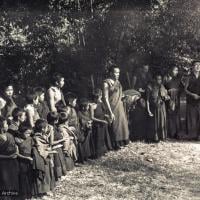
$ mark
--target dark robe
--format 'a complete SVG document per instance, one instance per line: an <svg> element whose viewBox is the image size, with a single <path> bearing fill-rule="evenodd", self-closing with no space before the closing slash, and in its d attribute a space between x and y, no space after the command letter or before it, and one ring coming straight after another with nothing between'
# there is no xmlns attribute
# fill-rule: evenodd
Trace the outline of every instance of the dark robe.
<svg viewBox="0 0 200 200"><path fill-rule="evenodd" d="M93 130L92 136L94 143L94 150L95 158L97 158L105 154L107 150L106 142L110 142L108 141L107 141L110 136L109 135L108 129L108 125L107 125L103 123L94 121L93 123L93 127L92 132ZM96 109L94 111L94 117L101 120L105 120L105 114L104 110L103 103L98 103Z"/></svg>
<svg viewBox="0 0 200 200"><path fill-rule="evenodd" d="M146 130L145 123L146 125L146 109L144 105L143 105L140 100L135 106L135 108L129 111L131 112L129 114L130 120L129 124L130 128L130 139L131 141L135 141L139 140L140 141L145 140ZM143 101L145 101L144 98Z"/></svg>
<svg viewBox="0 0 200 200"><path fill-rule="evenodd" d="M33 175L34 179L33 183L34 195L39 195L44 194L54 189L55 185L55 180L53 168L52 156L50 155L48 155L48 153L46 149L47 148L49 147L49 137L47 136L45 136L40 133L35 133L34 138L34 145L35 147L33 149L33 161L34 159L33 166Z"/></svg>
<svg viewBox="0 0 200 200"><path fill-rule="evenodd" d="M61 124L58 126L58 130L62 136L64 139L64 137L68 139L62 143L63 145L63 152L65 156L66 166L67 170L69 171L73 169L74 167L74 163L77 159L77 140L76 136L73 131L71 131L69 130L69 126L65 124Z"/></svg>
<svg viewBox="0 0 200 200"><path fill-rule="evenodd" d="M186 98L187 103L186 112L186 129L187 133L190 137L195 139L199 137L200 135L200 100L196 100L192 97L189 95L187 95ZM200 77L197 78L193 75L191 75L187 81L187 90L191 92L200 96Z"/></svg>
<svg viewBox="0 0 200 200"><path fill-rule="evenodd" d="M66 168L65 157L63 153L62 147L58 148L55 150L59 153L55 154L54 155L54 172L56 180L58 180L62 175L66 175L67 170ZM54 141L57 141L62 139L62 135L59 132L57 127L55 125L54 127Z"/></svg>
<svg viewBox="0 0 200 200"><path fill-rule="evenodd" d="M152 112L153 116L154 117L149 117L148 115L147 122L146 135L147 141L151 141L156 142L156 141L165 140L167 137L167 119L166 110L165 99L167 96L167 91L163 85L159 86L155 85L157 84L153 84L149 86L147 90L147 99L149 102L150 111Z"/></svg>
<svg viewBox="0 0 200 200"><path fill-rule="evenodd" d="M81 110L78 114L80 122L81 130L81 134L83 134L83 141L79 143L78 152L78 156L79 156L78 160L81 162L83 162L89 158L89 157L93 156L93 152L92 149L94 149L94 145L92 141L92 127L88 127L87 125L89 121L91 121L90 113L88 112L81 112Z"/></svg>
<svg viewBox="0 0 200 200"><path fill-rule="evenodd" d="M0 158L0 191L15 192L16 194L17 195L9 196L3 196L0 198L5 199L17 199L19 194L19 164L17 158ZM9 156L15 153L16 153L16 147L14 138L10 133L6 133L4 134L0 134L0 155L4 155Z"/></svg>
<svg viewBox="0 0 200 200"><path fill-rule="evenodd" d="M20 190L20 196L23 198L28 198L30 199L32 195L32 190L33 176L32 171L33 167L31 162L28 160L23 159L19 158L19 162L20 172L19 176ZM19 149L19 153L24 156L28 157L32 157L32 150L33 142L32 137L29 137L25 138L21 133L21 138L16 137L15 139Z"/></svg>
<svg viewBox="0 0 200 200"><path fill-rule="evenodd" d="M144 125L146 121L146 111L145 106L143 106L139 101L135 107L130 113L130 138L132 141L135 140L144 140L145 138L146 130ZM144 73L140 68L134 75L136 78L134 89L138 91L139 89L143 89L145 91L141 93L142 98L145 99L146 99L146 91L148 84L150 84L152 81L152 77L150 72Z"/></svg>
<svg viewBox="0 0 200 200"><path fill-rule="evenodd" d="M68 123L69 127L73 127L75 128L75 132L74 132L78 140L79 142L80 140L80 142L84 140L84 137L80 130L80 125L79 118L77 112L75 108L71 106L67 106L69 109L69 121Z"/></svg>
<svg viewBox="0 0 200 200"><path fill-rule="evenodd" d="M112 123L110 128L112 140L114 142L121 142L128 141L129 139L129 132L128 123L124 108L122 100L122 87L119 81L116 81L113 85L110 79L106 79L104 82L108 84L109 88L109 100L112 111L113 112L115 116L115 120Z"/></svg>
<svg viewBox="0 0 200 200"><path fill-rule="evenodd" d="M178 137L178 135L180 131L181 126L180 115L180 101L181 85L181 81L179 77L171 77L171 80L170 77L165 77L165 82L164 84L167 90L170 97L170 101L167 104L168 130L168 136L172 138Z"/></svg>

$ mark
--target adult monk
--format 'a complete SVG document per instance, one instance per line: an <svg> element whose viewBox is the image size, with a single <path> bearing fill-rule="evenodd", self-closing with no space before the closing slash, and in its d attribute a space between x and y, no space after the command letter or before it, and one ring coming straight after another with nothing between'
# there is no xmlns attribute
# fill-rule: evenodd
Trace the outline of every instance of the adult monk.
<svg viewBox="0 0 200 200"><path fill-rule="evenodd" d="M120 70L118 66L111 66L109 70L109 77L103 81L103 100L106 107L111 123L111 127L110 125L111 131L111 138L114 150L115 149L120 149L120 146L124 146L128 144L129 140L129 135L128 122L125 113L122 100L122 87L120 81L119 83Z"/></svg>
<svg viewBox="0 0 200 200"><path fill-rule="evenodd" d="M192 72L190 76L186 82L185 87L187 105L186 114L186 130L191 139L200 140L200 61L194 61L192 67Z"/></svg>

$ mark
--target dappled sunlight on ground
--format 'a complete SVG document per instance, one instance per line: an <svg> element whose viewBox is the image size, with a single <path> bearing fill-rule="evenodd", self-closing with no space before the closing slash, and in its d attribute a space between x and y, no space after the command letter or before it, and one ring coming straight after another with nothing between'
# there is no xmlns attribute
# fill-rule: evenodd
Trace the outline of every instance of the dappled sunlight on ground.
<svg viewBox="0 0 200 200"><path fill-rule="evenodd" d="M110 152L104 157L98 160L91 160L85 165L78 167L67 175L63 181L59 183L54 193L54 197L48 199L73 200L87 199L90 200L113 200L117 199L138 200L150 199L154 200L167 199L193 200L200 199L200 143L196 142L170 142L155 144L138 143L130 143L129 146L119 151Z"/></svg>

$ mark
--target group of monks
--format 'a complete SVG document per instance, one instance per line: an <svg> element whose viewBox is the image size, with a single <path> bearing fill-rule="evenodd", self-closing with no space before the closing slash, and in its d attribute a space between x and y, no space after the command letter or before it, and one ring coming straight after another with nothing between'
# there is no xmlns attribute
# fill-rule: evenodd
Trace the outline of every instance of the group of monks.
<svg viewBox="0 0 200 200"><path fill-rule="evenodd" d="M200 112L200 61L194 61L188 69L187 73L176 66L169 68L167 74L162 74L156 73L152 74L148 65L145 65L133 74L132 88L140 92L141 96L134 107L129 113L128 118L129 118L130 134L131 139L136 140L145 140L148 142L157 142L169 138L174 139L186 138L194 140L200 140Z"/></svg>
<svg viewBox="0 0 200 200"><path fill-rule="evenodd" d="M78 99L75 93L68 92L64 95L62 89L65 83L65 77L57 73L53 75L51 86L46 90L41 87L35 87L28 91L26 96L15 96L14 85L10 83L4 86L0 99L0 195L1 199L29 199L32 197L48 199L48 195L51 195L58 181L67 175L67 171L72 170L74 166L82 164L89 159L96 159L104 155L110 150L117 150L128 144L129 138L128 122L125 113L122 100L122 87L118 79L120 72L119 68L115 66L111 68L108 78L103 81L101 89L95 89L89 99L85 98Z"/></svg>
<svg viewBox="0 0 200 200"><path fill-rule="evenodd" d="M181 109L180 104L180 96L185 94L187 107L186 112L186 130L192 139L199 140L200 134L200 62L196 61L192 64L190 74L183 76L179 71L179 67L173 67L163 76L159 74L152 75L149 65L145 65L138 69L134 74L132 80L132 88L127 91L123 91L120 81L120 68L115 65L110 67L108 76L102 81L102 87L94 90L89 98L78 98L75 93L67 92L65 95L62 90L65 83L65 77L60 74L54 74L52 79L51 86L46 90L41 87L35 87L28 91L25 98L19 101L15 96L14 91L14 86L10 84L5 85L0 100L0 199L27 199L33 197L48 199L48 195L51 195L58 181L67 175L67 170L72 170L74 166L82 164L89 159L95 159L101 157L111 150L118 150L127 146L130 140L143 140L147 142L155 142L164 141L168 138L179 138L181 129L180 116Z"/></svg>

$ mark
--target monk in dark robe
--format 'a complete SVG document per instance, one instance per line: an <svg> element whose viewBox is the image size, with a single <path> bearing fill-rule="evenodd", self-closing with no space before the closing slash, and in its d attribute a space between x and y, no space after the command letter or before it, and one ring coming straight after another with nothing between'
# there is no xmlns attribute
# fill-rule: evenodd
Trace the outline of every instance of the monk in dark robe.
<svg viewBox="0 0 200 200"><path fill-rule="evenodd" d="M49 132L49 127L46 121L42 119L40 119L36 121L35 127L35 131L33 139L34 140L33 155L33 174L34 178L33 185L33 191L34 195L40 195L49 194L50 196L51 192L50 191L54 189L55 185L55 180L53 168L53 162L51 154L53 153L57 153L58 152L52 150L51 144L52 142L51 135L52 135L50 130Z"/></svg>
<svg viewBox="0 0 200 200"><path fill-rule="evenodd" d="M79 162L84 163L85 160L86 162L88 158L93 157L94 150L94 146L92 138L92 120L91 115L89 109L89 103L87 99L81 99L80 108L80 112L79 110L78 115L80 123L81 134L82 134L84 139L83 140L80 144L79 147Z"/></svg>
<svg viewBox="0 0 200 200"><path fill-rule="evenodd" d="M167 137L167 123L166 106L165 102L171 98L168 95L167 91L162 83L162 76L160 75L156 75L154 83L150 84L147 89L147 112L148 114L146 132L146 138L147 142L159 142L160 140L164 141Z"/></svg>
<svg viewBox="0 0 200 200"><path fill-rule="evenodd" d="M63 152L65 156L66 166L67 170L71 171L74 167L74 163L77 159L77 140L76 136L74 132L74 127L70 127L68 123L69 117L68 111L64 112L61 112L59 116L59 121L58 130L61 135L62 135L63 139L65 139L63 143Z"/></svg>
<svg viewBox="0 0 200 200"><path fill-rule="evenodd" d="M130 114L130 122L131 120L130 127L130 136L131 140L145 140L146 130L144 125L146 121L146 110L145 105L146 93L147 85L151 83L152 82L152 78L151 74L149 70L149 65L144 65L136 71L133 76L132 83L132 88L140 92L141 96L141 99L137 104Z"/></svg>
<svg viewBox="0 0 200 200"><path fill-rule="evenodd" d="M13 192L15 193L13 194L2 194L1 198L4 199L17 199L19 196L19 178L18 180L19 174L19 164L17 158L17 151L18 153L17 147L15 143L14 137L9 133L7 132L8 128L8 124L4 117L0 117L0 191Z"/></svg>
<svg viewBox="0 0 200 200"><path fill-rule="evenodd" d="M177 68L176 66L171 69L170 70L168 74L164 77L164 85L167 90L170 97L170 101L167 104L167 108L168 126L168 136L171 138L179 138L180 128L181 128L180 113L180 97L182 85L181 84L181 79L178 75L178 66Z"/></svg>
<svg viewBox="0 0 200 200"><path fill-rule="evenodd" d="M192 73L191 75L186 82L185 87L185 91L187 96L186 102L187 100L186 117L186 129L187 133L191 139L194 139L199 140L200 138L200 62L195 61L193 64L192 69Z"/></svg>
<svg viewBox="0 0 200 200"><path fill-rule="evenodd" d="M19 180L20 188L19 186L20 191L20 195L22 198L23 199L30 199L32 196L32 185L33 181L32 168L32 164L30 161L30 160L19 158L19 165L20 171L19 176ZM26 157L32 158L32 152L33 140L31 136L32 132L32 131L31 127L26 126L22 124L19 127L18 134L15 138L15 141L18 147L19 151L20 154Z"/></svg>
<svg viewBox="0 0 200 200"><path fill-rule="evenodd" d="M120 149L120 146L123 146L128 144L129 140L129 134L128 123L123 104L122 99L122 87L120 82L119 81L120 71L119 67L113 65L110 69L109 78L105 79L103 83L103 101L106 107L106 109L110 118L111 125L110 127L111 135L111 139L113 144L113 148L117 150L118 149Z"/></svg>
<svg viewBox="0 0 200 200"><path fill-rule="evenodd" d="M100 157L106 153L106 152L112 148L110 140L110 138L108 130L108 122L105 117L105 109L102 100L102 91L98 89L95 92L94 90L93 99L93 103L90 104L90 109L91 117L93 121L92 134L92 138L94 145L94 157L96 158Z"/></svg>
<svg viewBox="0 0 200 200"><path fill-rule="evenodd" d="M77 162L82 163L89 157L91 156L91 150L87 144L89 144L90 140L90 133L89 135L86 133L89 133L87 127L85 130L85 121L86 120L82 120L82 117L84 118L85 119L84 115L85 116L83 112L77 112L77 98L76 94L69 92L66 95L66 101L67 107L66 107L69 113L69 123L68 121L69 126L74 128L74 132L77 138L77 142L78 158ZM87 115L86 119L90 118L88 114L90 113L86 112L85 114ZM84 100L88 105L88 101L86 99L82 99L81 101ZM81 104L84 104L84 102L81 102ZM80 119L80 115L82 116ZM80 105L80 106L81 107L83 105Z"/></svg>
<svg viewBox="0 0 200 200"><path fill-rule="evenodd" d="M58 127L57 127L59 116L57 112L49 112L49 114L47 116L47 120L50 126L51 125L53 128L54 135L53 140L53 148L59 153L55 154L54 155L54 169L55 179L57 180L61 179L61 177L66 175L67 170L66 168L65 157L62 148L63 137L58 130Z"/></svg>

